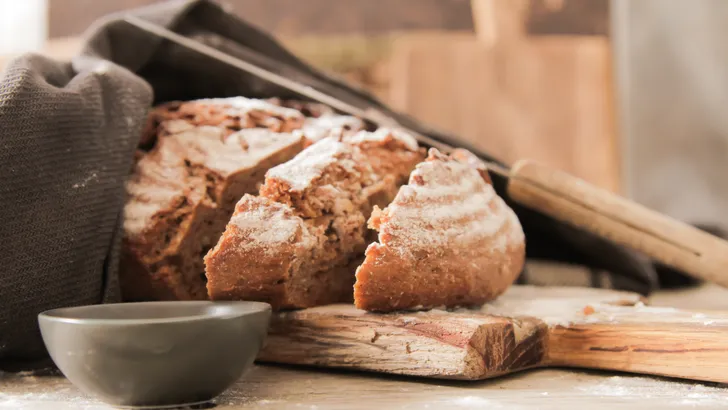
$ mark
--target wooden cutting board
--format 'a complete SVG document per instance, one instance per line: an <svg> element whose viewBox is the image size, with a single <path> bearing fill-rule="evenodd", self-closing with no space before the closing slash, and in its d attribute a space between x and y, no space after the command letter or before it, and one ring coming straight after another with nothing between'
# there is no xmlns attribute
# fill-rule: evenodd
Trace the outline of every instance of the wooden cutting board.
<svg viewBox="0 0 728 410"><path fill-rule="evenodd" d="M258 361L359 370L442 379L480 380L536 367L574 367L613 370L728 383L728 315L716 312L696 312L646 306L638 294L601 289L513 286L505 295L478 310L407 312L388 314L367 313L348 305L334 305L274 314L266 346L258 357Z"/></svg>

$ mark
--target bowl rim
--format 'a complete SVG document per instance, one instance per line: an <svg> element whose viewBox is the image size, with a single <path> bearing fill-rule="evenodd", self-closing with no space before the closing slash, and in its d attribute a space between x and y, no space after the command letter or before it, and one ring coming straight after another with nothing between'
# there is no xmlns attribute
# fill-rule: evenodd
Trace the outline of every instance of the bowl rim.
<svg viewBox="0 0 728 410"><path fill-rule="evenodd" d="M38 314L38 321L43 320L71 324L106 325L135 325L196 322L207 320L215 320L236 318L263 313L272 313L272 307L269 303L254 301L206 301L164 301L130 302L103 304L96 304L57 308L44 311ZM228 312L214 314L202 312L198 314L190 314L170 317L148 318L95 318L73 317L74 312L85 310L110 309L116 306L158 306L163 304L172 305L221 305L239 307ZM62 316L58 315L62 312L67 312Z"/></svg>

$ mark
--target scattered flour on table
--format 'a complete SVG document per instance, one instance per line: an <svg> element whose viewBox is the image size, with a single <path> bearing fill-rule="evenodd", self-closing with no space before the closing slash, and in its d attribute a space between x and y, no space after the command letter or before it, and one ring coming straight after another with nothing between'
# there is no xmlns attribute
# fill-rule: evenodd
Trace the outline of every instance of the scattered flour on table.
<svg viewBox="0 0 728 410"><path fill-rule="evenodd" d="M271 408L279 408L284 401L278 400L268 400L264 399L253 402L256 406L271 406ZM306 404L301 403L297 403L293 405L294 408L298 408L312 410L317 410L320 408L316 405ZM286 408L290 408L289 404Z"/></svg>
<svg viewBox="0 0 728 410"><path fill-rule="evenodd" d="M43 381L44 376L51 376L61 374L56 370L42 369L35 371L26 371L14 373L0 373L0 409L29 410L40 408L54 408L57 403L60 409L74 409L91 410L110 409L112 408L80 392L69 384L64 378Z"/></svg>
<svg viewBox="0 0 728 410"><path fill-rule="evenodd" d="M491 400L476 396L466 396L452 400L452 404L467 406L491 406L497 404Z"/></svg>
<svg viewBox="0 0 728 410"><path fill-rule="evenodd" d="M20 371L22 372L12 373L8 373L8 375L11 375L17 377L22 378L30 376L35 376L40 372L34 371Z"/></svg>
<svg viewBox="0 0 728 410"><path fill-rule="evenodd" d="M255 402L256 405L268 405L280 403L284 402L281 400L273 400L263 399Z"/></svg>
<svg viewBox="0 0 728 410"><path fill-rule="evenodd" d="M7 394L0 392L0 409L28 410L40 408L38 406L43 406L48 409L50 405L61 403L61 408L66 409L70 408L86 410L93 410L110 409L112 408L97 401L77 396L78 393L69 394L41 393Z"/></svg>
<svg viewBox="0 0 728 410"><path fill-rule="evenodd" d="M486 409L490 410L497 409L502 409L515 410L523 408L523 407L513 403L512 400L502 401L484 397L471 395L464 395L444 399L436 400L426 403L421 403L411 406L407 406L407 408L421 408L444 409L457 409L461 408L466 409Z"/></svg>
<svg viewBox="0 0 728 410"><path fill-rule="evenodd" d="M675 404L706 405L724 404L728 407L728 388L713 387L689 382L675 382L649 378L613 376L608 378L601 382L593 384L579 385L575 389L594 396L600 396L630 398L640 399L649 398L674 400Z"/></svg>

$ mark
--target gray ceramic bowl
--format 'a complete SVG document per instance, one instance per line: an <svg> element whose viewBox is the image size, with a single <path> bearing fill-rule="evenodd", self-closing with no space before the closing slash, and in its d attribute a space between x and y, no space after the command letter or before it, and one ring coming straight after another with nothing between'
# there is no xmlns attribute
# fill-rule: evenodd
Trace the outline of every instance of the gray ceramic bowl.
<svg viewBox="0 0 728 410"><path fill-rule="evenodd" d="M39 323L44 342L53 360L66 377L80 389L112 405L137 407L170 406L206 402L223 392L235 382L253 362L264 341L271 313L271 305L255 302L220 302L191 301L187 302L153 302L97 305L51 310L39 314Z"/></svg>

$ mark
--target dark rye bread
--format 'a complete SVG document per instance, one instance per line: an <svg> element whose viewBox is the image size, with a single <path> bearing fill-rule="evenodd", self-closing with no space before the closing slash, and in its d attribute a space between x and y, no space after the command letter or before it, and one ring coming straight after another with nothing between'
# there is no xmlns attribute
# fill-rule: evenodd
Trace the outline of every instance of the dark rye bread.
<svg viewBox="0 0 728 410"><path fill-rule="evenodd" d="M479 171L484 171L480 162L471 154L460 151L452 158L431 148L427 161L417 165L410 177L409 183L401 188L393 201L383 210L375 209L368 224L379 232L379 243L373 243L367 248L365 262L357 269L354 296L356 306L361 309L381 312L424 309L440 307L478 306L497 297L513 283L521 271L525 256L525 238L520 224L515 214L495 192L493 188Z"/></svg>
<svg viewBox="0 0 728 410"><path fill-rule="evenodd" d="M237 98L168 103L150 112L149 121L131 177L127 184L128 199L124 212L124 234L120 277L124 300L178 300L207 298L203 257L216 242L233 212L235 203L245 194L257 192L267 170L292 158L308 144L307 133L316 138L328 130L303 131L303 127L316 119L307 117L297 110L269 102L236 97ZM356 122L347 117L354 130Z"/></svg>
<svg viewBox="0 0 728 410"><path fill-rule="evenodd" d="M393 199L399 186L405 183L410 172L425 156L412 137L385 129L372 133L363 131L351 136L325 138L307 148L292 160L269 170L259 196L245 195L240 201L222 237L205 258L208 292L212 300L256 300L268 302L276 309L299 308L352 300L354 272L371 237L366 221L375 205L383 206Z"/></svg>

